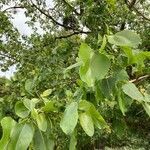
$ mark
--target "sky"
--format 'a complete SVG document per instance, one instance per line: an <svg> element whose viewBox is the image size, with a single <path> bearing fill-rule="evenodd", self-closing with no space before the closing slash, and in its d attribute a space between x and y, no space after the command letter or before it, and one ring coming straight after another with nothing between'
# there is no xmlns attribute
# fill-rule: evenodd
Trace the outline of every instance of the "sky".
<svg viewBox="0 0 150 150"><path fill-rule="evenodd" d="M12 23L13 23L14 27L16 27L21 34L21 35L25 35L30 36L32 34L32 30L26 23L27 19L28 20L25 15L24 12L24 10L20 9L19 9L16 14L13 15L13 19L11 19ZM4 72L1 72L0 70L0 76L4 76L8 78L10 78L13 74L16 71L15 66L11 66L13 67L10 67L8 71ZM52 7L53 5L52 0L46 0L47 5L48 7ZM5 9L11 6L14 6L13 2L10 6L7 6L7 5L2 8ZM42 31L38 25L37 24L38 32L41 33L42 33Z"/></svg>

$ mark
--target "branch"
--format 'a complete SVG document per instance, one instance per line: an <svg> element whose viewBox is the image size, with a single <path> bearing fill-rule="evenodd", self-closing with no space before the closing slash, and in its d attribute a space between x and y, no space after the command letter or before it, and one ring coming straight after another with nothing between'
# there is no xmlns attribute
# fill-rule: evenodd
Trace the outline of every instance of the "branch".
<svg viewBox="0 0 150 150"><path fill-rule="evenodd" d="M6 54L4 54L0 53L0 56L9 58L10 59L14 61L15 62L16 62L18 61L14 58Z"/></svg>
<svg viewBox="0 0 150 150"><path fill-rule="evenodd" d="M62 0L63 2L71 8L76 15L80 15L81 14L77 12L75 8L74 10L74 7L69 4L66 0Z"/></svg>
<svg viewBox="0 0 150 150"><path fill-rule="evenodd" d="M82 34L88 34L92 32L90 31L86 31L88 32L82 31L76 31L78 32L74 32L70 34L62 36L56 37L55 36L55 40L59 39L68 38L75 35Z"/></svg>
<svg viewBox="0 0 150 150"><path fill-rule="evenodd" d="M150 21L150 18L148 18L137 9L134 5L136 2L136 0L134 0L131 2L130 2L127 0L125 0L126 5L127 5L130 10L134 10L136 13L137 14L143 18L144 19L148 21Z"/></svg>
<svg viewBox="0 0 150 150"><path fill-rule="evenodd" d="M11 6L13 7L9 7L3 10L2 12L5 12L11 9L24 9L24 7L22 6Z"/></svg>
<svg viewBox="0 0 150 150"><path fill-rule="evenodd" d="M150 77L150 75L146 75L142 76L136 79L131 80L128 82L135 83L136 83L144 80Z"/></svg>
<svg viewBox="0 0 150 150"><path fill-rule="evenodd" d="M37 5L32 2L32 0L31 0L32 6L36 8L40 13L44 15L48 18L54 22L52 23L54 23L62 27L68 29L73 30L75 29L69 26L63 25L65 24L60 23L57 21L50 15L45 12L37 6Z"/></svg>

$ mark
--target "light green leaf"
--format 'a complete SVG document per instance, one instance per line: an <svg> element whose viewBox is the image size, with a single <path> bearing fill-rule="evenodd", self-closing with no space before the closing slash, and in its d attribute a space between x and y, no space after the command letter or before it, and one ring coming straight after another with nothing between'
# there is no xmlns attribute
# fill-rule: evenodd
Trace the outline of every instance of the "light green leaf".
<svg viewBox="0 0 150 150"><path fill-rule="evenodd" d="M105 34L103 38L102 44L99 50L99 53L102 53L104 51L107 41Z"/></svg>
<svg viewBox="0 0 150 150"><path fill-rule="evenodd" d="M44 91L41 95L41 97L45 97L49 96L52 92L52 89L48 89Z"/></svg>
<svg viewBox="0 0 150 150"><path fill-rule="evenodd" d="M24 123L26 124L17 124L14 128L13 132L11 134L10 142L8 146L8 150L27 150L28 147L32 140L34 133L34 129L32 125L28 123Z"/></svg>
<svg viewBox="0 0 150 150"><path fill-rule="evenodd" d="M35 88L34 80L32 79L27 79L25 83L25 89L27 92L31 94L33 91L34 86Z"/></svg>
<svg viewBox="0 0 150 150"><path fill-rule="evenodd" d="M84 64L88 61L90 60L91 56L91 55L93 51L87 44L83 43L82 43L79 50L79 54L78 54L80 61L81 59Z"/></svg>
<svg viewBox="0 0 150 150"><path fill-rule="evenodd" d="M130 97L135 100L136 100L140 101L144 99L143 95L142 95L138 89L134 84L129 82L129 83L126 84L122 86L123 92Z"/></svg>
<svg viewBox="0 0 150 150"><path fill-rule="evenodd" d="M24 118L28 116L30 112L21 101L18 101L15 106L15 112L19 117Z"/></svg>
<svg viewBox="0 0 150 150"><path fill-rule="evenodd" d="M77 102L73 102L67 106L64 113L63 117L60 123L60 127L62 128L63 132L67 134L71 134L76 126L77 125L78 117L78 109L77 111L78 107L78 103Z"/></svg>
<svg viewBox="0 0 150 150"><path fill-rule="evenodd" d="M150 104L146 103L143 103L143 106L146 112L149 116L150 118Z"/></svg>
<svg viewBox="0 0 150 150"><path fill-rule="evenodd" d="M92 78L91 70L89 68L89 62L86 62L85 65L80 67L79 73L81 80L85 82L85 84L86 82L89 87L95 86L94 85L94 78Z"/></svg>
<svg viewBox="0 0 150 150"><path fill-rule="evenodd" d="M94 132L94 126L92 118L90 115L90 113L89 115L86 111L85 113L81 113L79 116L80 123L83 129L86 133L88 136L93 136Z"/></svg>
<svg viewBox="0 0 150 150"><path fill-rule="evenodd" d="M105 128L109 129L109 127L102 116L101 115L95 108L93 105L90 109L90 115L91 115L94 122L94 125L98 128L100 129Z"/></svg>
<svg viewBox="0 0 150 150"><path fill-rule="evenodd" d="M36 118L37 123L38 127L40 130L45 132L47 129L47 121L44 113L41 113L37 115Z"/></svg>
<svg viewBox="0 0 150 150"><path fill-rule="evenodd" d="M49 101L49 103L48 101L42 109L44 112L49 112L58 111L58 108L54 105L56 105L56 101Z"/></svg>
<svg viewBox="0 0 150 150"><path fill-rule="evenodd" d="M25 98L24 100L23 98L23 103L25 107L31 111L34 109L35 105L34 101L33 101L29 99Z"/></svg>
<svg viewBox="0 0 150 150"><path fill-rule="evenodd" d="M123 46L136 47L141 43L141 39L138 34L137 34L132 31L128 30L124 30L124 31L119 32L114 35L107 36L108 38L108 42L115 45L119 46Z"/></svg>
<svg viewBox="0 0 150 150"><path fill-rule="evenodd" d="M123 115L125 116L125 114L126 110L124 101L119 95L118 97L118 101L119 107Z"/></svg>
<svg viewBox="0 0 150 150"><path fill-rule="evenodd" d="M134 56L131 48L129 47L122 47L122 49L128 58L128 64L132 64L135 63L135 56Z"/></svg>
<svg viewBox="0 0 150 150"><path fill-rule="evenodd" d="M104 55L102 54L94 54L91 60L90 66L91 72L92 79L93 77L95 80L99 80L104 78L108 72L109 71L110 63L109 59Z"/></svg>
<svg viewBox="0 0 150 150"><path fill-rule="evenodd" d="M67 71L77 67L82 65L82 61L80 61L68 67L64 70L64 73L68 72Z"/></svg>
<svg viewBox="0 0 150 150"><path fill-rule="evenodd" d="M2 119L1 122L2 129L3 133L2 137L0 141L0 150L7 150L7 146L9 142L10 136L11 133L13 129L16 124L16 122L10 117L6 117Z"/></svg>
<svg viewBox="0 0 150 150"><path fill-rule="evenodd" d="M104 119L96 109L94 105L91 103L85 100L81 100L83 101L80 101L79 106L79 110L84 111L90 114L93 120L93 122L97 128L98 127L99 129L104 128L109 128L107 124Z"/></svg>

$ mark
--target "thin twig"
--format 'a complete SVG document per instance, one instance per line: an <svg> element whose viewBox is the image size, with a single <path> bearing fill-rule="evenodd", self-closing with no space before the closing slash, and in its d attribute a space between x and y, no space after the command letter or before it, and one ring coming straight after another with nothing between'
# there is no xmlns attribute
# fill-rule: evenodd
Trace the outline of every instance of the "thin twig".
<svg viewBox="0 0 150 150"><path fill-rule="evenodd" d="M65 25L55 20L52 16L48 14L44 11L38 7L37 6L37 5L32 2L32 0L31 1L33 7L34 7L42 14L46 16L48 18L52 20L53 22L54 23L64 28L69 29L74 29L72 27L68 26Z"/></svg>
<svg viewBox="0 0 150 150"><path fill-rule="evenodd" d="M3 10L2 12L5 12L12 9L24 9L26 7L20 6L11 6L13 7L9 7Z"/></svg>
<svg viewBox="0 0 150 150"><path fill-rule="evenodd" d="M76 15L80 15L80 13L78 13L74 7L69 4L66 0L62 0L63 2L71 8Z"/></svg>
<svg viewBox="0 0 150 150"><path fill-rule="evenodd" d="M148 18L143 14L141 14L143 13L139 11L132 3L132 2L127 1L129 0L125 0L125 2L129 9L135 11L136 13L137 14L143 18L144 19L148 21L150 21L150 18Z"/></svg>
<svg viewBox="0 0 150 150"><path fill-rule="evenodd" d="M84 32L86 31L76 31L78 32L74 32L70 34L57 37L55 37L55 39L59 39L68 38L75 35L82 34L87 34L92 33L90 31Z"/></svg>
<svg viewBox="0 0 150 150"><path fill-rule="evenodd" d="M128 82L134 83L142 81L150 77L150 75L145 75L143 76L142 76L136 79L131 80Z"/></svg>

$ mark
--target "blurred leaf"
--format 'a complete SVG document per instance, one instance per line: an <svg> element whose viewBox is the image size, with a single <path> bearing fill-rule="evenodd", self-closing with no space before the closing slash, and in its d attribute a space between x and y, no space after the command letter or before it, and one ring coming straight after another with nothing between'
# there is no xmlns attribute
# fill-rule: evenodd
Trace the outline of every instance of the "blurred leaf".
<svg viewBox="0 0 150 150"><path fill-rule="evenodd" d="M143 106L146 112L149 116L150 118L150 104L146 103L143 103Z"/></svg>
<svg viewBox="0 0 150 150"><path fill-rule="evenodd" d="M24 102L18 101L15 105L15 112L19 117L24 118L28 116L30 112L31 111L27 109L23 103Z"/></svg>
<svg viewBox="0 0 150 150"><path fill-rule="evenodd" d="M40 130L45 132L47 129L47 120L44 113L39 113L41 114L36 115L36 119L38 127Z"/></svg>
<svg viewBox="0 0 150 150"><path fill-rule="evenodd" d="M95 79L95 80L99 80L104 78L108 72L110 65L109 59L104 55L102 54L95 54L94 56L93 54L90 65L91 73L91 77Z"/></svg>
<svg viewBox="0 0 150 150"><path fill-rule="evenodd" d="M42 109L43 111L48 112L58 111L58 108L56 106L56 101L49 101L49 103L48 101Z"/></svg>
<svg viewBox="0 0 150 150"><path fill-rule="evenodd" d="M90 115L90 113L89 115L86 111L85 113L81 113L79 116L80 123L83 129L86 133L88 136L93 136L94 132L94 126L92 118Z"/></svg>
<svg viewBox="0 0 150 150"><path fill-rule="evenodd" d="M44 91L41 95L41 97L45 97L49 96L52 92L52 89L48 89Z"/></svg>
<svg viewBox="0 0 150 150"><path fill-rule="evenodd" d="M32 140L34 133L34 129L32 125L28 123L24 123L26 124L17 124L14 128L13 132L11 134L10 142L8 146L8 149L10 150L14 149L12 150L27 150L28 147Z"/></svg>
<svg viewBox="0 0 150 150"><path fill-rule="evenodd" d="M16 124L16 122L10 117L6 117L1 120L1 124L3 132L2 139L1 137L0 144L0 149L3 150L7 150L8 142L9 144L10 135L13 129Z"/></svg>
<svg viewBox="0 0 150 150"><path fill-rule="evenodd" d="M140 101L144 99L143 95L142 95L136 86L132 83L128 82L128 83L123 85L122 88L124 93L133 99L136 100Z"/></svg>
<svg viewBox="0 0 150 150"><path fill-rule="evenodd" d="M123 46L136 47L141 43L141 39L138 34L137 34L132 31L128 30L126 30L118 32L114 35L107 36L108 38L108 42L115 45L119 46Z"/></svg>
<svg viewBox="0 0 150 150"><path fill-rule="evenodd" d="M93 50L85 43L82 43L80 47L78 57L79 55L80 61L81 59L84 64L88 61L90 60Z"/></svg>
<svg viewBox="0 0 150 150"><path fill-rule="evenodd" d="M62 128L63 132L67 134L71 134L73 132L75 127L76 127L78 119L78 104L75 102L73 102L67 106L64 113L63 117L60 123L60 127Z"/></svg>
<svg viewBox="0 0 150 150"><path fill-rule="evenodd" d="M35 105L34 101L26 98L24 98L23 101L24 106L31 111L34 109Z"/></svg>

